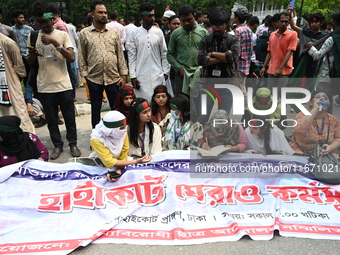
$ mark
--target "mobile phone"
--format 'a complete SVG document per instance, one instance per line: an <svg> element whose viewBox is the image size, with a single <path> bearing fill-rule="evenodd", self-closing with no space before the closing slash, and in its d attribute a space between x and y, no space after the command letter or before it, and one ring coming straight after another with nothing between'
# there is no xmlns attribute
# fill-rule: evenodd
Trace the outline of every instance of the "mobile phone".
<svg viewBox="0 0 340 255"><path fill-rule="evenodd" d="M136 84L136 88L134 89L140 90L140 83L138 81Z"/></svg>
<svg viewBox="0 0 340 255"><path fill-rule="evenodd" d="M121 174L120 174L115 171L109 171L110 178L113 179L117 179L121 177Z"/></svg>

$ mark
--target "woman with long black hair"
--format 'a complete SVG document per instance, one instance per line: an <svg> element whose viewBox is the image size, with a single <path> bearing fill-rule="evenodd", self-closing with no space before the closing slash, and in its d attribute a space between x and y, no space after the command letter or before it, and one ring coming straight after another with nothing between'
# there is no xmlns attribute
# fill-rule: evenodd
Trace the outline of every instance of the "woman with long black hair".
<svg viewBox="0 0 340 255"><path fill-rule="evenodd" d="M128 127L128 133L130 142L129 155L134 158L138 158L142 157L146 155L153 155L162 151L161 140L161 132L160 127L156 124L152 122L151 117L151 108L147 100L140 98L136 98L131 105L129 116Z"/></svg>
<svg viewBox="0 0 340 255"><path fill-rule="evenodd" d="M284 132L275 125L267 121L268 117L262 116L253 116L253 119L249 123L249 127L245 131L247 137L248 143L247 150L253 153L258 153L267 155L274 154L279 154L290 155L295 154L293 150L289 145L287 140L285 137Z"/></svg>

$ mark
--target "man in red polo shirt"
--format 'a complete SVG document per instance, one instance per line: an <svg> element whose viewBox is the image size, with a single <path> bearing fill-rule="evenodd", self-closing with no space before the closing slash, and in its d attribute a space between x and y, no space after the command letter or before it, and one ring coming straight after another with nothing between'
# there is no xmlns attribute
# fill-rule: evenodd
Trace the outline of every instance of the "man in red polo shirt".
<svg viewBox="0 0 340 255"><path fill-rule="evenodd" d="M290 14L287 12L280 13L279 25L279 29L274 32L270 35L268 47L268 53L265 60L263 67L260 73L262 78L266 70L267 65L271 62L267 71L268 75L268 88L271 89L274 87L278 87L278 97L280 97L281 88L287 84L289 76L293 69L293 53L296 49L297 45L297 33L293 31L287 29L290 19ZM278 80L275 78L281 78Z"/></svg>

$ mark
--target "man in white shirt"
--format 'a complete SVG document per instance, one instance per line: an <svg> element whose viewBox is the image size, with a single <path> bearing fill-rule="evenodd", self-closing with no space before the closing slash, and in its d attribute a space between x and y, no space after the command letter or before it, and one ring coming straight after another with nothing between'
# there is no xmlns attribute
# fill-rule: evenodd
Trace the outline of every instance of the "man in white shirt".
<svg viewBox="0 0 340 255"><path fill-rule="evenodd" d="M136 97L142 97L149 101L150 101L153 93L153 89L158 85L165 84L165 79L167 79L170 71L170 65L168 62L166 57L167 51L166 43L162 32L160 29L153 26L155 21L154 5L145 1L139 6L139 11L143 21L142 26L134 30L128 38L126 46L128 53L131 82L135 90ZM138 89L137 83L140 83L140 88Z"/></svg>

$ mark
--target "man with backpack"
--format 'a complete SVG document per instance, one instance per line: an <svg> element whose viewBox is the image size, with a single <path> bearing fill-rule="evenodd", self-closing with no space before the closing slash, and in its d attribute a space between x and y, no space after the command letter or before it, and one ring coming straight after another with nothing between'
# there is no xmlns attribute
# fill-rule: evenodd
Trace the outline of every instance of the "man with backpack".
<svg viewBox="0 0 340 255"><path fill-rule="evenodd" d="M238 59L239 53L239 41L238 37L227 32L226 29L230 19L231 11L224 7L215 7L210 14L210 20L213 32L208 35L203 37L200 43L198 53L198 64L204 67L202 75L205 78L234 78L234 67ZM227 89L216 89L222 100L218 104L222 103L221 109L225 110L229 113L232 106L232 93ZM208 96L207 108L209 111L212 107L213 103L212 99Z"/></svg>

